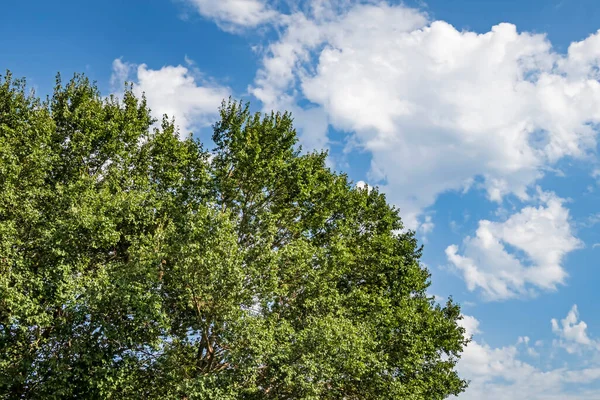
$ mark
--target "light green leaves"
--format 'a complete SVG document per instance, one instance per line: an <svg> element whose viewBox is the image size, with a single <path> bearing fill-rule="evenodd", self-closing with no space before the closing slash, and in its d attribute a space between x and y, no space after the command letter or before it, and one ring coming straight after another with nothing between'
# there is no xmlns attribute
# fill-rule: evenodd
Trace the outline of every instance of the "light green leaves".
<svg viewBox="0 0 600 400"><path fill-rule="evenodd" d="M333 173L325 166L325 153L300 154L290 114L251 115L248 106L230 101L223 103L213 137L216 146L210 155L195 139L180 140L173 124L165 117L160 129L150 129L153 122L145 102L126 89L123 99L104 99L86 77L78 76L63 86L59 78L53 96L45 103L26 93L24 83L6 75L0 85L0 398L312 399L442 399L464 390L465 384L453 369L465 343L456 304L438 307L426 296L429 274L419 263L421 251L412 233L395 234L402 226L397 210L389 206L381 192L353 189L346 176Z"/></svg>

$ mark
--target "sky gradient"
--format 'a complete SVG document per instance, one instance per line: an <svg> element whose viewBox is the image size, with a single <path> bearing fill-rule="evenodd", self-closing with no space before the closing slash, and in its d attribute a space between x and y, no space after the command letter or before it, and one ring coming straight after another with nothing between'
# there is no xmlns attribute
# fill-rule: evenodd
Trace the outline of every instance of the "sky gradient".
<svg viewBox="0 0 600 400"><path fill-rule="evenodd" d="M96 81L103 94L122 93L124 81L133 82L136 93L145 93L155 116L174 115L182 136L190 132L209 144L210 128L222 99L229 97L251 101L254 111L291 110L303 150L328 149L330 167L348 174L356 184L378 186L399 209L407 228L414 229L425 246L423 261L433 274L430 293L442 301L450 295L463 306L463 324L473 337L458 367L472 385L459 399L600 399L600 332L598 256L600 252L600 166L597 141L600 130L600 4L595 0L398 1L322 0L142 0L90 2L34 0L26 2L9 1L0 11L0 68L23 78L41 95L50 94L57 71L67 78L80 71Z"/></svg>

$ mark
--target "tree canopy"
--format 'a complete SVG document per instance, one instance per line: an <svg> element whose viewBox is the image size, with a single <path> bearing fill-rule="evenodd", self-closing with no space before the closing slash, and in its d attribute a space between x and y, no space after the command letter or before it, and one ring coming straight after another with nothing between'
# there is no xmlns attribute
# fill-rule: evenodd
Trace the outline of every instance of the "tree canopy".
<svg viewBox="0 0 600 400"><path fill-rule="evenodd" d="M95 85L79 74L64 85L58 77L53 94L43 101L8 73L0 79L0 398L11 399L391 399L436 400L460 393L467 386L454 369L466 340L459 324L460 307L451 300L440 306L426 293L431 277L420 261L422 251L413 232L403 230L398 210L388 204L382 192L354 187L346 176L329 170L324 152L301 153L290 113L252 114L248 105L231 100L223 102L210 149L190 136L182 140L174 122L166 117L157 126L143 97L138 99L129 86L122 96L102 97Z"/></svg>

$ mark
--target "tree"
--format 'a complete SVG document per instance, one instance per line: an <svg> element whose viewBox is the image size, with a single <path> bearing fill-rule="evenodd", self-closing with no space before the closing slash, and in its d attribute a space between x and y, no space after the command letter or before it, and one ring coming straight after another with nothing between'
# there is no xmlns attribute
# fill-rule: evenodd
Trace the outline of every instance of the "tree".
<svg viewBox="0 0 600 400"><path fill-rule="evenodd" d="M0 397L8 399L110 398L189 399L442 399L461 392L467 386L454 369L466 340L459 324L460 309L451 299L442 307L428 297L429 273L419 262L421 251L413 232L403 231L400 216L379 191L354 188L345 175L333 173L326 166L326 153L300 153L289 113L251 114L248 106L231 100L224 102L213 133L214 150L208 151L191 136L181 141L173 121L165 117L157 128L144 99L136 98L128 86L122 98L103 98L93 84L79 74L63 86L59 76L53 95L44 102L26 91L25 82L7 74L0 82Z"/></svg>

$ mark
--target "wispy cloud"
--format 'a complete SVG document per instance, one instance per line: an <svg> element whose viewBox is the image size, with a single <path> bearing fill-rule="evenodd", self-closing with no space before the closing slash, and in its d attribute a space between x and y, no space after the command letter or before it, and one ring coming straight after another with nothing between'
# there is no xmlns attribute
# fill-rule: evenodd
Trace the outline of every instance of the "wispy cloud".
<svg viewBox="0 0 600 400"><path fill-rule="evenodd" d="M201 15L206 18L213 20L224 30L233 32L248 28L254 28L265 23L275 21L280 14L270 7L266 1L260 0L177 0L185 2L193 7Z"/></svg>

